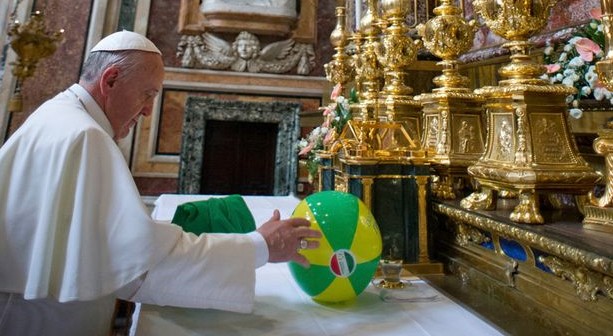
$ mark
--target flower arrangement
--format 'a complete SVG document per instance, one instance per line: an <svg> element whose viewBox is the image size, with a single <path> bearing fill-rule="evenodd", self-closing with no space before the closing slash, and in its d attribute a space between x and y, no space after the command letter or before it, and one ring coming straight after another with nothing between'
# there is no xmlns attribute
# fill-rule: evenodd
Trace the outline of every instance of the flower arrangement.
<svg viewBox="0 0 613 336"><path fill-rule="evenodd" d="M600 81L595 70L595 64L603 58L604 52L605 37L600 19L601 13L599 8L594 8L590 13L592 18L590 22L579 28L565 44L552 44L548 41L544 51L544 61L548 72L542 76L553 84L560 83L577 89L577 94L567 96L567 103L571 104L570 115L575 118L581 118L583 111L579 108L581 99L594 99L598 101L608 100L613 105L613 95Z"/></svg>
<svg viewBox="0 0 613 336"><path fill-rule="evenodd" d="M299 140L298 144L299 156L305 160L310 179L317 175L320 162L315 153L319 150L323 150L325 146L331 144L341 132L346 124L352 117L349 104L357 102L357 92L352 88L348 99L341 95L343 88L341 84L337 84L332 91L330 98L331 102L328 106L322 107L324 120L322 124L311 131L306 137Z"/></svg>

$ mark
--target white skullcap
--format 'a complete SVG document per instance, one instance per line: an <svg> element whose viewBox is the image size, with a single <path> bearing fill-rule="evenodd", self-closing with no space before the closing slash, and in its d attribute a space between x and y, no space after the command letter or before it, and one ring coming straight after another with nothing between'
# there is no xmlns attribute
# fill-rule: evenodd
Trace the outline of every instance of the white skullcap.
<svg viewBox="0 0 613 336"><path fill-rule="evenodd" d="M107 36L97 43L91 50L91 52L104 51L138 50L143 51L157 53L161 55L161 51L156 47L154 43L142 35L134 32L123 30L125 31L116 32Z"/></svg>

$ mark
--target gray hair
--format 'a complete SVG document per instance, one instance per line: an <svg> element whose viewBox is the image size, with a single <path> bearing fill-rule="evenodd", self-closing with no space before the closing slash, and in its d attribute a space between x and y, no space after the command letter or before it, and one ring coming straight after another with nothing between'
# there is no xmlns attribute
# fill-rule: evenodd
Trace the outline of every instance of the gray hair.
<svg viewBox="0 0 613 336"><path fill-rule="evenodd" d="M123 77L131 73L137 66L142 64L142 61L138 52L131 50L126 50L122 51L101 51L91 52L83 65L80 77L80 80L87 83L91 83L99 79L104 71L109 67L114 65L119 67L121 71L119 76Z"/></svg>

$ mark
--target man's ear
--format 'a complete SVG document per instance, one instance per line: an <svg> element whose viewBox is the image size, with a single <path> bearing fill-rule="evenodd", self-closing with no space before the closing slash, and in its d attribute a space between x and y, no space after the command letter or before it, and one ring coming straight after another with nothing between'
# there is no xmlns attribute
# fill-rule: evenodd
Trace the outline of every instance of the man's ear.
<svg viewBox="0 0 613 336"><path fill-rule="evenodd" d="M117 79L119 75L119 71L118 67L114 66L110 66L104 70L101 76L100 85L101 92L106 95L108 91L114 87L116 83Z"/></svg>

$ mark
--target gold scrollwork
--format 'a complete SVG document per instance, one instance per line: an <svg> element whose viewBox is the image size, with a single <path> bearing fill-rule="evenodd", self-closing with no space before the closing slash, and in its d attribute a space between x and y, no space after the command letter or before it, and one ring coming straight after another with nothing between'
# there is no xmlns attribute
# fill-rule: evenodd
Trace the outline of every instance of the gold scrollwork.
<svg viewBox="0 0 613 336"><path fill-rule="evenodd" d="M539 261L546 265L555 275L572 282L576 290L577 295L584 301L596 301L599 293L606 296L610 299L613 299L613 278L601 274L590 270L582 266L578 266L574 264L553 256L540 256Z"/></svg>
<svg viewBox="0 0 613 336"><path fill-rule="evenodd" d="M458 228L456 236L456 242L460 245L464 247L468 246L471 242L478 245L491 241L491 239L477 229L471 226L459 223L457 228Z"/></svg>
<svg viewBox="0 0 613 336"><path fill-rule="evenodd" d="M573 263L573 264L584 267L595 272L601 273L609 277L613 277L613 259L566 244L556 240L531 231L529 231L517 226L511 225L482 216L477 214L438 203L433 203L433 210L448 217L452 220L474 226L482 230L494 233L498 233L502 236L519 241L522 245L534 247L546 253L558 256Z"/></svg>

